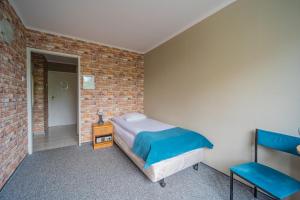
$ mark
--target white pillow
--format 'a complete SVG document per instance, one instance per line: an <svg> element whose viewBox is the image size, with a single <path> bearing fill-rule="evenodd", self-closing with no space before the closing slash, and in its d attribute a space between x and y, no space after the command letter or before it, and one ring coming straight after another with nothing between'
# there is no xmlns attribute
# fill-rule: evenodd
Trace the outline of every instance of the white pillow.
<svg viewBox="0 0 300 200"><path fill-rule="evenodd" d="M127 113L123 115L122 116L123 119L128 122L136 121L141 120L146 118L147 117L143 114L135 112L131 112L133 113Z"/></svg>

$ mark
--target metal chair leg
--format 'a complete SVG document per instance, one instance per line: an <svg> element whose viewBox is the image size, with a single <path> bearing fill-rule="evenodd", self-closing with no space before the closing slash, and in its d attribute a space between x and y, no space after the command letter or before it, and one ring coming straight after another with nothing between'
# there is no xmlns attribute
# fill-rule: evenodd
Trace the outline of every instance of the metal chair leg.
<svg viewBox="0 0 300 200"><path fill-rule="evenodd" d="M230 200L233 200L233 173L234 172L230 171Z"/></svg>
<svg viewBox="0 0 300 200"><path fill-rule="evenodd" d="M159 181L160 186L164 188L166 185L165 180L163 179Z"/></svg>
<svg viewBox="0 0 300 200"><path fill-rule="evenodd" d="M193 165L193 169L197 171L198 171L199 166L198 162L197 164Z"/></svg>
<svg viewBox="0 0 300 200"><path fill-rule="evenodd" d="M257 187L254 187L254 198L257 198Z"/></svg>

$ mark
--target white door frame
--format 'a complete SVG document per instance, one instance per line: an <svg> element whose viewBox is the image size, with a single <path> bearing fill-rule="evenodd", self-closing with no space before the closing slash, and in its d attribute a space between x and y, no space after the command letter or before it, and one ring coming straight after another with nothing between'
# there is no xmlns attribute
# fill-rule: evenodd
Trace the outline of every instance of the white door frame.
<svg viewBox="0 0 300 200"><path fill-rule="evenodd" d="M28 141L28 154L32 154L33 150L33 143L32 122L32 68L31 53L34 52L34 53L47 54L61 56L75 58L77 58L78 62L77 71L78 78L77 83L77 94L78 98L77 107L77 123L78 143L79 147L81 144L81 137L80 132L81 128L80 105L80 75L80 56L76 55L69 54L44 50L33 48L26 47L26 51L27 65L26 64L27 72L26 76L27 78L27 113Z"/></svg>

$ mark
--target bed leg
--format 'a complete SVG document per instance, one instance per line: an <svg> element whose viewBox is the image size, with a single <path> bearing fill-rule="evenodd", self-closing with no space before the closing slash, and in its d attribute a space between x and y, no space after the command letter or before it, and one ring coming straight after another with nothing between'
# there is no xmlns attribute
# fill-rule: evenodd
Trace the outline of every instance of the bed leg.
<svg viewBox="0 0 300 200"><path fill-rule="evenodd" d="M254 198L257 198L257 187L255 185L254 190Z"/></svg>
<svg viewBox="0 0 300 200"><path fill-rule="evenodd" d="M230 200L233 200L233 173L234 172L230 171Z"/></svg>
<svg viewBox="0 0 300 200"><path fill-rule="evenodd" d="M164 188L166 185L165 180L163 179L159 181L160 186Z"/></svg>
<svg viewBox="0 0 300 200"><path fill-rule="evenodd" d="M198 162L197 164L193 165L193 169L197 171L198 171L199 166Z"/></svg>

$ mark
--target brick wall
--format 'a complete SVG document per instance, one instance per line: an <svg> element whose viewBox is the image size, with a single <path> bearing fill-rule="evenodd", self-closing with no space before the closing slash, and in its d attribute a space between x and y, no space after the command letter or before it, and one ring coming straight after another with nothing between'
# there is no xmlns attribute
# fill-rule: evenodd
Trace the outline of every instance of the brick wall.
<svg viewBox="0 0 300 200"><path fill-rule="evenodd" d="M0 0L0 19L5 17L13 24L15 32L15 38L11 45L0 41L0 153L0 189L2 187L27 153L27 132L26 77L26 46L41 49L57 52L72 54L80 56L81 66L80 71L81 75L94 75L96 83L96 90L81 90L80 105L81 103L81 119L82 123L81 132L82 141L86 142L91 140L91 124L97 121L96 111L99 109L105 113L105 119L127 112L134 111L143 112L144 84L144 60L143 55L127 51L86 42L30 30L26 30L21 21L7 0Z"/></svg>
<svg viewBox="0 0 300 200"><path fill-rule="evenodd" d="M91 124L97 121L98 118L96 114L98 109L104 112L105 119L111 118L112 116L119 115L126 112L134 111L143 112L144 82L144 70L143 55L127 51L86 42L36 31L27 30L26 34L27 42L27 46L34 48L77 55L80 56L81 66L80 72L82 78L82 75L95 75L96 89L94 90L82 90L82 83L80 84L81 90L80 105L81 103L81 138L83 142L91 141Z"/></svg>
<svg viewBox="0 0 300 200"><path fill-rule="evenodd" d="M32 72L33 76L33 104L32 115L33 119L32 124L32 130L34 134L48 133L48 97L47 93L48 93L46 85L47 85L47 62L45 58L42 54L32 53L31 57L33 66Z"/></svg>
<svg viewBox="0 0 300 200"><path fill-rule="evenodd" d="M7 0L0 0L0 19L7 18L13 26L15 31L13 42L10 44L0 41L0 189L2 187L27 153L27 122L26 99L26 69L25 67L26 51L25 28L13 9L9 4Z"/></svg>

